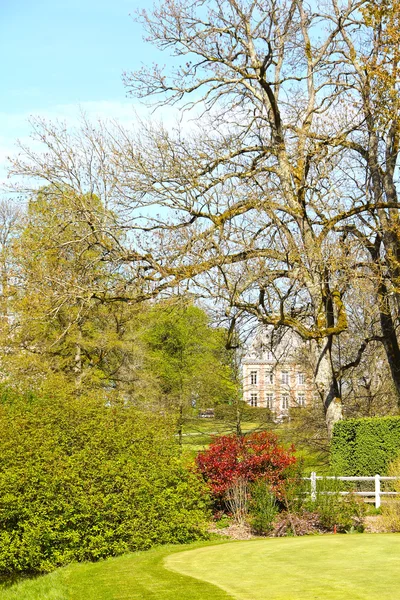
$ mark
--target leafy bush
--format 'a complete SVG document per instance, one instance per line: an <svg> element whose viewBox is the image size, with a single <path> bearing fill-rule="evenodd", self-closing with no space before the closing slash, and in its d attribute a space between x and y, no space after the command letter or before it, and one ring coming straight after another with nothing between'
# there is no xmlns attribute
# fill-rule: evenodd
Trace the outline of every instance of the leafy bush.
<svg viewBox="0 0 400 600"><path fill-rule="evenodd" d="M265 535L270 533L273 528L273 522L278 512L278 504L274 495L270 492L264 480L256 480L251 487L250 514L250 521L252 529L255 533Z"/></svg>
<svg viewBox="0 0 400 600"><path fill-rule="evenodd" d="M71 561L95 560L131 550L146 549L155 544L186 542L204 536L208 500L204 484L195 472L187 469L180 458L178 449L166 421L121 405L106 406L104 401L87 398L64 400L56 398L19 398L4 394L0 402L0 575L7 576L24 573L45 572Z"/></svg>
<svg viewBox="0 0 400 600"><path fill-rule="evenodd" d="M198 454L196 461L200 472L210 487L217 505L223 505L226 492L238 478L251 482L262 479L267 482L272 492L279 497L283 485L286 469L295 462L294 448L288 450L279 444L277 436L270 432L261 432L242 436L231 435L215 437L207 450Z"/></svg>
<svg viewBox="0 0 400 600"><path fill-rule="evenodd" d="M331 445L331 463L335 472L343 476L372 476L376 474L385 475L389 464L400 454L400 417L388 417L377 417L357 419L349 419L341 421L335 424Z"/></svg>

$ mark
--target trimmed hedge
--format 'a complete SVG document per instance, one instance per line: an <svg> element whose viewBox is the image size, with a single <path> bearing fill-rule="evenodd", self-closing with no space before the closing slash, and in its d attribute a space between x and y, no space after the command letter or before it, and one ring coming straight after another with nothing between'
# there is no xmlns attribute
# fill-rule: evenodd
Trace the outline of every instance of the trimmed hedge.
<svg viewBox="0 0 400 600"><path fill-rule="evenodd" d="M14 398L4 394L0 399L0 577L46 572L72 561L96 560L130 551L147 549L154 545L169 543L185 543L205 536L209 497L202 479L184 464L168 423L161 418L123 405L106 406L104 400L85 398L62 400L55 398Z"/></svg>
<svg viewBox="0 0 400 600"><path fill-rule="evenodd" d="M400 417L389 416L387 417L378 417L344 420L335 424L331 444L331 466L336 474L342 476L372 476L376 474L385 475L389 465L400 453Z"/></svg>

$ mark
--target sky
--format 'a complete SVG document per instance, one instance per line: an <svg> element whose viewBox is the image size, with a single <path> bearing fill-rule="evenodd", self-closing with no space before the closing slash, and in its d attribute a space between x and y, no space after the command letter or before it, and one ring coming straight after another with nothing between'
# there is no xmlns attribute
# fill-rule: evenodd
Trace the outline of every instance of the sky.
<svg viewBox="0 0 400 600"><path fill-rule="evenodd" d="M0 0L0 114L0 183L5 180L6 166L6 156L16 152L15 142L17 138L25 142L29 137L30 128L28 120L31 115L64 120L72 124L83 110L89 117L116 118L127 123L134 119L134 101L128 98L122 82L122 72L138 69L142 64L157 61L165 63L167 57L162 57L149 45L142 41L142 28L132 18L137 8L150 8L153 0Z"/></svg>

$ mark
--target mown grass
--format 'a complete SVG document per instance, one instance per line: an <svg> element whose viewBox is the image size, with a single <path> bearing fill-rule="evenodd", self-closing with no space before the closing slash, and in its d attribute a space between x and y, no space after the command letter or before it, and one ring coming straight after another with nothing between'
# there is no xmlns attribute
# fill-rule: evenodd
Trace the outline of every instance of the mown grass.
<svg viewBox="0 0 400 600"><path fill-rule="evenodd" d="M0 600L195 600L228 600L232 598L227 593L211 584L165 569L163 563L165 557L183 549L198 547L203 544L194 544L189 546L166 546L143 552L134 553L96 563L73 564L45 576L23 581L8 588L3 587L0 591Z"/></svg>
<svg viewBox="0 0 400 600"><path fill-rule="evenodd" d="M243 542L199 543L186 546L165 546L95 563L75 564L34 580L27 580L0 591L0 600L259 600L379 600L394 600L399 597L400 535L392 534L380 535L364 534L360 535L334 535L297 538L261 539Z"/></svg>
<svg viewBox="0 0 400 600"><path fill-rule="evenodd" d="M207 581L221 588L237 600L394 600L399 597L400 547L400 534L364 534L360 535L334 535L293 538L270 539L231 543L221 547L207 547L169 556L166 560L166 566L184 574Z"/></svg>
<svg viewBox="0 0 400 600"><path fill-rule="evenodd" d="M182 440L182 444L185 451L194 456L200 451L204 450L210 445L213 435L226 435L234 433L235 429L234 424L228 422L215 419L201 419L197 418L190 421L184 425L184 434ZM242 423L242 431L245 432L259 431L264 429L271 430L271 424L261 424L257 422L247 421Z"/></svg>

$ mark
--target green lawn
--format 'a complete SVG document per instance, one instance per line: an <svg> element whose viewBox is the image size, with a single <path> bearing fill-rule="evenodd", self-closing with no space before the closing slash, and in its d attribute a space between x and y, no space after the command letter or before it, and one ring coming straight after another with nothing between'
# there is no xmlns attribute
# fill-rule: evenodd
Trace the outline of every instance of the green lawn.
<svg viewBox="0 0 400 600"><path fill-rule="evenodd" d="M206 547L169 556L165 562L166 566L179 572L214 584L225 590L233 599L242 600L394 600L400 597L400 535L392 534L383 535L363 534L359 535L339 535L270 539L232 543L222 546Z"/></svg>
<svg viewBox="0 0 400 600"><path fill-rule="evenodd" d="M33 580L28 580L0 590L0 600L206 600L230 600L231 596L222 590L208 583L165 569L163 565L164 558L189 547L198 547L205 544L194 544L190 546L166 546L143 552L139 552L95 563L74 564Z"/></svg>
<svg viewBox="0 0 400 600"><path fill-rule="evenodd" d="M395 600L399 598L400 570L400 535L393 534L381 535L363 534L359 535L333 535L296 538L260 539L244 542L232 542L209 545L169 546L127 555L93 564L72 565L45 576L0 590L0 600L233 600Z"/></svg>

